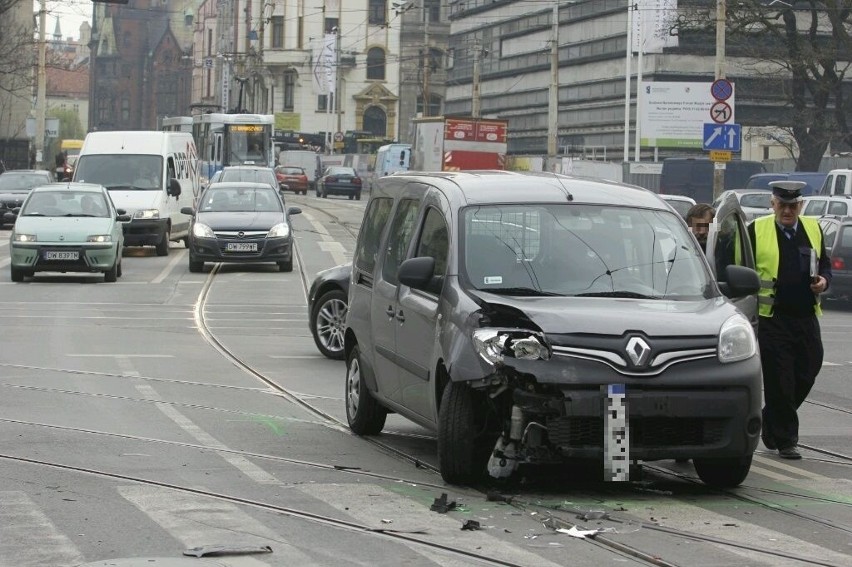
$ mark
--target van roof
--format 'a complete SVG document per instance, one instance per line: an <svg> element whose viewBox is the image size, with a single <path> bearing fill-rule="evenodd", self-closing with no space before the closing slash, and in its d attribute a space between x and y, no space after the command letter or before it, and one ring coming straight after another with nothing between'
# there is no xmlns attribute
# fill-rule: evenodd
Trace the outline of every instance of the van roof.
<svg viewBox="0 0 852 567"><path fill-rule="evenodd" d="M173 140L182 144L189 142L194 143L191 134L187 132L135 131L100 131L87 134L81 154L160 154L169 149L169 143Z"/></svg>
<svg viewBox="0 0 852 567"><path fill-rule="evenodd" d="M618 205L668 210L668 205L654 193L641 187L598 179L541 172L518 172L495 170L444 172L401 172L396 175L379 178L373 195L394 196L398 191L400 183L419 182L436 186L445 192L451 199L454 194L463 204L520 203L580 203ZM572 197L567 197L566 192Z"/></svg>

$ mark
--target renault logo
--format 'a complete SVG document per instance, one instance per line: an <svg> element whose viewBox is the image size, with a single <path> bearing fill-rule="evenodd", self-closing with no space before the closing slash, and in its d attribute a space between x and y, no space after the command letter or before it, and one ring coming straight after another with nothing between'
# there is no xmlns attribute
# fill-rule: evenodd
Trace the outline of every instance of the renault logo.
<svg viewBox="0 0 852 567"><path fill-rule="evenodd" d="M244 238L245 234L243 231L241 231L236 235L240 238Z"/></svg>
<svg viewBox="0 0 852 567"><path fill-rule="evenodd" d="M626 352L633 365L637 367L642 367L647 365L649 357L650 357L651 349L645 340L640 337L632 337L628 342L626 348Z"/></svg>

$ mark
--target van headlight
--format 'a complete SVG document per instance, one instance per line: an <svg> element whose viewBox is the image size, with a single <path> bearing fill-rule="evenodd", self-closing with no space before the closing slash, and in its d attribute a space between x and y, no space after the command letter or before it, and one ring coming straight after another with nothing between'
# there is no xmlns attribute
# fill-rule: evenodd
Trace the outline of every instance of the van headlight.
<svg viewBox="0 0 852 567"><path fill-rule="evenodd" d="M472 337L475 350L485 361L491 364L503 363L505 357L527 360L549 360L551 353L543 334L525 329L513 329L484 328L474 330Z"/></svg>
<svg viewBox="0 0 852 567"><path fill-rule="evenodd" d="M35 235L18 233L14 233L13 240L15 242L37 242L37 236Z"/></svg>
<svg viewBox="0 0 852 567"><path fill-rule="evenodd" d="M288 223L280 223L275 225L271 228L267 234L267 238L279 238L288 237L290 233L290 229Z"/></svg>
<svg viewBox="0 0 852 567"><path fill-rule="evenodd" d="M215 238L215 234L209 226L205 224L196 222L193 226L192 230L193 236L200 238Z"/></svg>
<svg viewBox="0 0 852 567"><path fill-rule="evenodd" d="M91 235L87 236L87 243L107 243L112 241L111 235Z"/></svg>
<svg viewBox="0 0 852 567"><path fill-rule="evenodd" d="M722 326L719 335L718 358L721 363L729 363L747 359L755 355L757 351L756 339L750 322L741 314L736 314L727 319Z"/></svg>
<svg viewBox="0 0 852 567"><path fill-rule="evenodd" d="M158 219L160 215L158 209L144 209L138 211L134 214L134 218L141 219Z"/></svg>

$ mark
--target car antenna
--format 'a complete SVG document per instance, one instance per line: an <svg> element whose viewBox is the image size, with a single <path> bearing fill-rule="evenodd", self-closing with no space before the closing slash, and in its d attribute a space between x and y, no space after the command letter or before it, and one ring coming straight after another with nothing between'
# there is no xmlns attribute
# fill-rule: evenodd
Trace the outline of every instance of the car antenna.
<svg viewBox="0 0 852 567"><path fill-rule="evenodd" d="M554 177L554 178L558 180L561 188L565 194L568 201L573 201L573 196L565 185L560 175L559 175L554 172L550 172Z"/></svg>

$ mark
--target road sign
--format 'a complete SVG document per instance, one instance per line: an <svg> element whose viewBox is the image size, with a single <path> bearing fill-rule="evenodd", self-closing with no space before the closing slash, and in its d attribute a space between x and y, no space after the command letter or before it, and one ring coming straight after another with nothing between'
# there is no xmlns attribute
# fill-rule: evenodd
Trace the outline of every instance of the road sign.
<svg viewBox="0 0 852 567"><path fill-rule="evenodd" d="M716 101L726 101L733 95L733 86L731 82L725 79L718 79L711 84L711 94Z"/></svg>
<svg viewBox="0 0 852 567"><path fill-rule="evenodd" d="M730 151L714 150L709 152L709 159L714 162L727 162L731 161L732 157L732 152Z"/></svg>
<svg viewBox="0 0 852 567"><path fill-rule="evenodd" d="M344 135L343 133L338 131L334 133L334 141L337 142L342 142L344 139Z"/></svg>
<svg viewBox="0 0 852 567"><path fill-rule="evenodd" d="M736 152L741 151L741 125L737 124L726 124L704 123L703 128L703 150L724 150Z"/></svg>
<svg viewBox="0 0 852 567"><path fill-rule="evenodd" d="M710 112L710 116L713 121L719 124L723 124L727 122L732 118L733 114L732 108L728 103L721 101L716 101L711 107Z"/></svg>

